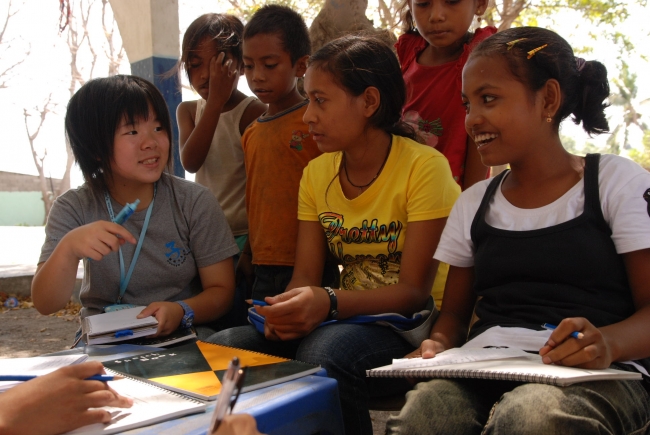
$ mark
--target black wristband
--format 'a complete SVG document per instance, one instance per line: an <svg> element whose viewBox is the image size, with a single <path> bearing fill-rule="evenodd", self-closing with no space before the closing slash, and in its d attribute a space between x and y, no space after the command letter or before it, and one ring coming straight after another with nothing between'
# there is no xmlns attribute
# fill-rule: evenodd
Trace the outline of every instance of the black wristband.
<svg viewBox="0 0 650 435"><path fill-rule="evenodd" d="M330 309L326 320L336 320L338 316L337 303L337 297L333 289L329 287L324 287L328 294L330 299Z"/></svg>

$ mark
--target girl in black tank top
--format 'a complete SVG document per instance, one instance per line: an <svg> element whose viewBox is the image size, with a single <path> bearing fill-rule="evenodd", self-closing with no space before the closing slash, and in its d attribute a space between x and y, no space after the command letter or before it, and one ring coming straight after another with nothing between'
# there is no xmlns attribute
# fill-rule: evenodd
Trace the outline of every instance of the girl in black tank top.
<svg viewBox="0 0 650 435"><path fill-rule="evenodd" d="M462 207L451 215L434 258L451 263L441 313L429 337L411 356L429 358L445 350L456 347L494 327L540 330L543 322L558 325L539 351L544 363L601 370L615 364L618 369L642 372L646 380L586 382L565 387L499 381L438 379L417 385L399 416L389 419L387 433L431 434L468 433L646 433L650 428L650 402L647 372L650 367L650 251L650 216L642 216L641 230L635 230L642 242L640 249L617 253L609 222L613 222L620 210L609 208L605 219L602 202L613 203L612 190L604 191L599 183L600 155L578 157L564 150L559 135L559 123L570 115L591 135L608 131L603 102L609 93L606 68L598 62L576 58L566 41L553 32L539 28L519 28L502 31L481 43L471 55L463 71L463 100L467 110L466 129L476 145L484 164L491 166L509 164L510 170L477 187L487 190L478 204L476 191L461 194ZM518 214L502 210L491 211L496 193L517 209L538 209L555 203L577 185L584 183L584 209L569 209L567 221L559 217L550 226L527 228ZM650 185L650 175L635 167L648 185L630 197L629 204L645 206L643 193ZM445 237L450 241L464 240L471 249L470 267L463 263L462 250L445 243ZM488 224L503 221L525 230L510 231ZM471 242L461 235L470 221ZM477 210L473 218L463 210ZM477 318L470 327L473 312ZM636 365L620 364L634 360ZM551 213L543 217L553 221ZM466 220L452 222L453 217ZM581 201L566 201L570 205Z"/></svg>

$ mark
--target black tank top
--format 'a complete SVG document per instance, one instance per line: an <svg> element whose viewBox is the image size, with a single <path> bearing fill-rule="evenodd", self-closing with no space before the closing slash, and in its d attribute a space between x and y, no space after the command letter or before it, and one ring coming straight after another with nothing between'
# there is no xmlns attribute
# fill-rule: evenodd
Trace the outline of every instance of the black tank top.
<svg viewBox="0 0 650 435"><path fill-rule="evenodd" d="M475 247L475 291L481 298L476 305L476 313L479 319L472 327L470 339L493 326L518 327L540 330L542 323L558 324L565 317L586 317L596 328L618 322L632 315L635 310L622 257L617 253L611 237L612 232L603 216L599 196L598 176L600 154L587 155L584 176L584 210L581 215L563 223L545 228L527 231L511 231L494 228L485 222L485 215L490 201L506 172L499 175L489 185L471 225L471 237Z"/></svg>

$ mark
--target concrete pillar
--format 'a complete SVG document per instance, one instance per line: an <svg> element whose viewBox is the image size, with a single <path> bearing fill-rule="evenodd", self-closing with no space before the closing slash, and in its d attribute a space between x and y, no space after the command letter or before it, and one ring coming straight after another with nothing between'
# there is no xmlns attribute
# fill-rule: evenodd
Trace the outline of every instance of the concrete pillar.
<svg viewBox="0 0 650 435"><path fill-rule="evenodd" d="M176 116L176 110L182 99L180 82L177 74L166 78L164 74L172 69L176 64L180 56L178 4L178 0L109 0L120 31L124 47L130 62L132 74L146 79L154 83L163 95L169 108L172 121L173 135L174 174L183 178L186 174L180 162L178 140L178 130Z"/></svg>

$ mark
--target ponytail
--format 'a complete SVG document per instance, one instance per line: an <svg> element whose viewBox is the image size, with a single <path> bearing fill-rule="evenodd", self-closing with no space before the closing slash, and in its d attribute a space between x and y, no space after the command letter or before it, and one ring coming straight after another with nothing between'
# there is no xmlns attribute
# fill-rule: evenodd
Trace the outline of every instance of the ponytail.
<svg viewBox="0 0 650 435"><path fill-rule="evenodd" d="M603 102L608 98L610 91L606 67L601 63L597 61L586 61L579 72L578 87L576 94L576 105L572 112L574 122L578 124L582 123L583 128L589 135L605 133L609 131L609 126L603 110L609 105Z"/></svg>

